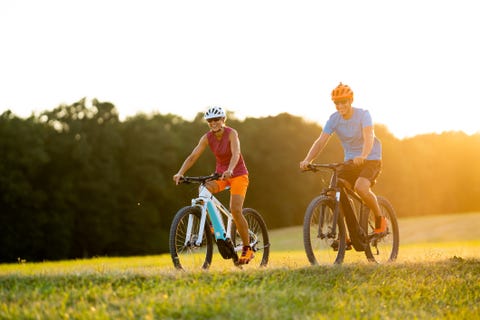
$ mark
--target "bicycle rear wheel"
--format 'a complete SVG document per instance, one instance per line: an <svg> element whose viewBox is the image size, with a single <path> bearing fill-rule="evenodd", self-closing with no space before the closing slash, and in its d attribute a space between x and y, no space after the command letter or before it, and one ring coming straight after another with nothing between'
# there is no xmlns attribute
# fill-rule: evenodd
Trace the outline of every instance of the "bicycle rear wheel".
<svg viewBox="0 0 480 320"><path fill-rule="evenodd" d="M327 264L333 263L338 264L342 263L345 255L346 243L346 237L345 226L340 214L337 220L337 236L332 239L331 234L333 223L335 204L334 200L326 196L320 196L313 199L307 208L305 214L303 228L303 237L305 250L309 261L312 265Z"/></svg>
<svg viewBox="0 0 480 320"><path fill-rule="evenodd" d="M393 207L387 199L377 195L377 200L382 213L387 219L387 231L385 235L378 237L374 237L370 236L371 239L365 251L368 260L373 262L382 263L391 262L395 261L398 255L399 245L399 230L397 218ZM372 235L375 227L375 215L372 210L369 210L368 219L366 229L368 235Z"/></svg>
<svg viewBox="0 0 480 320"><path fill-rule="evenodd" d="M201 208L194 206L189 206L181 209L177 212L171 224L169 242L169 247L172 260L175 268L182 270L208 269L212 261L213 249L213 243L212 234L205 223L201 245L195 245L198 238L200 228ZM190 236L187 236L187 231L189 219L191 219L191 223L192 227Z"/></svg>
<svg viewBox="0 0 480 320"><path fill-rule="evenodd" d="M242 212L248 224L249 228L250 245L255 253L255 258L251 261L256 261L260 260L260 266L267 266L269 258L270 245L267 226L262 217L255 209L249 208L244 208ZM236 251L241 251L242 249L243 243L239 234L237 231L235 224L233 223L231 233L231 239Z"/></svg>

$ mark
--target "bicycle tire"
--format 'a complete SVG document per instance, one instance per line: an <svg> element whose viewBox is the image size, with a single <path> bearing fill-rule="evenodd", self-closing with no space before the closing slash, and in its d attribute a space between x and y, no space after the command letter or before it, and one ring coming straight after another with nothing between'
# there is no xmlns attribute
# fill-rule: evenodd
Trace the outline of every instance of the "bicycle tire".
<svg viewBox="0 0 480 320"><path fill-rule="evenodd" d="M388 200L381 196L377 196L377 200L380 208L383 214L387 219L387 234L378 239L376 238L371 239L365 250L365 255L369 261L381 264L384 263L393 262L397 259L399 248L399 227L394 208ZM369 235L373 233L375 226L375 215L372 210L369 210L368 217L366 221L367 225L363 226Z"/></svg>
<svg viewBox="0 0 480 320"><path fill-rule="evenodd" d="M337 238L333 239L325 236L331 231L333 224L333 219L335 207L335 202L331 197L321 195L315 198L311 201L305 212L303 227L303 238L306 255L311 265L328 264L341 264L344 259L346 247L346 233L345 226L341 213L337 220Z"/></svg>
<svg viewBox="0 0 480 320"><path fill-rule="evenodd" d="M268 231L267 226L262 216L255 209L249 208L244 208L242 212L247 222L249 227L250 243L255 243L252 247L255 253L255 257L253 261L258 260L258 256L259 252L261 253L260 266L262 267L267 266L269 259L270 245ZM240 236L234 223L231 230L231 239L234 246L237 250L241 250L243 244Z"/></svg>
<svg viewBox="0 0 480 320"><path fill-rule="evenodd" d="M169 237L169 247L172 261L176 269L183 270L208 269L211 263L213 254L213 243L212 234L206 222L202 241L199 247L193 244L197 240L199 231L201 214L201 208L194 206L188 206L179 210L174 217L171 225ZM186 234L188 222L188 219L191 214L193 218L193 225L191 239L190 241L186 241Z"/></svg>

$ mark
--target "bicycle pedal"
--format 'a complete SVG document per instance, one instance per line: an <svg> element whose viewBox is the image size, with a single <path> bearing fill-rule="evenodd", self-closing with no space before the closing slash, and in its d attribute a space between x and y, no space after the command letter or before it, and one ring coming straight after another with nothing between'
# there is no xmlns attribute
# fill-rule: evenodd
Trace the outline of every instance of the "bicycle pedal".
<svg viewBox="0 0 480 320"><path fill-rule="evenodd" d="M369 234L368 239L368 241L374 241L379 240L383 238L387 235L387 232L382 232L384 233L375 233Z"/></svg>
<svg viewBox="0 0 480 320"><path fill-rule="evenodd" d="M334 240L331 245L331 246L335 252L338 251L339 247L339 243L338 240Z"/></svg>
<svg viewBox="0 0 480 320"><path fill-rule="evenodd" d="M331 246L335 252L337 252L339 248L339 241L335 239ZM346 247L345 250L352 250L352 243L350 239L347 239L346 243Z"/></svg>
<svg viewBox="0 0 480 320"><path fill-rule="evenodd" d="M238 261L239 262L238 254L235 252L232 256L232 258L234 265L239 265Z"/></svg>

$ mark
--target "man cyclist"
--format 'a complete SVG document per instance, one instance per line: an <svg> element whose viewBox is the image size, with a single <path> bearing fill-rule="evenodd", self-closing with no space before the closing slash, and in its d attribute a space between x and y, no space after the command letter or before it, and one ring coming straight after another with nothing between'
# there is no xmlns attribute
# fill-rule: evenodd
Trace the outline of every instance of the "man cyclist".
<svg viewBox="0 0 480 320"><path fill-rule="evenodd" d="M209 146L216 158L216 172L222 174L220 180L209 181L206 185L207 189L212 193L218 193L230 185L230 209L236 226L244 245L238 263L241 264L247 264L253 259L254 255L253 251L249 244L248 223L242 213L243 205L249 182L248 171L241 153L240 147L240 143L237 131L231 127L225 126L226 116L224 110L220 107L213 107L208 109L204 115L204 118L207 122L210 130L200 138L199 142L188 157L186 158L178 172L172 178L178 186L180 180L188 169L193 165L208 146Z"/></svg>
<svg viewBox="0 0 480 320"><path fill-rule="evenodd" d="M371 189L380 173L382 165L382 148L380 140L375 137L372 119L368 110L353 107L353 92L349 86L341 83L331 92L331 97L336 107L336 112L332 114L326 123L320 135L311 146L304 160L300 162L300 168L305 171L308 166L321 152L329 140L332 134L336 133L340 140L344 150L344 159L345 163L340 169L338 177L341 182L348 188L353 188L359 195L370 209L374 212L376 219L374 234L384 234L387 229L387 222L380 209L376 196Z"/></svg>

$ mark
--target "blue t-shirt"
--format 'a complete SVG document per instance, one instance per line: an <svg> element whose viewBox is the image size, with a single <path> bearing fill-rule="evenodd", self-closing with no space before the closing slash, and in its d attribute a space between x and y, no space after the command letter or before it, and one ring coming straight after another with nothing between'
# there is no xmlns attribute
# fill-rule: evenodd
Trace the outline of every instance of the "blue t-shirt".
<svg viewBox="0 0 480 320"><path fill-rule="evenodd" d="M353 108L353 116L349 119L344 119L339 112L333 113L328 120L323 130L326 133L331 135L335 132L338 136L344 149L344 160L346 161L351 160L362 154L364 140L363 135L363 128L369 126L373 126L373 122L368 110ZM381 142L374 136L374 143L371 151L366 160L382 160L382 149Z"/></svg>

